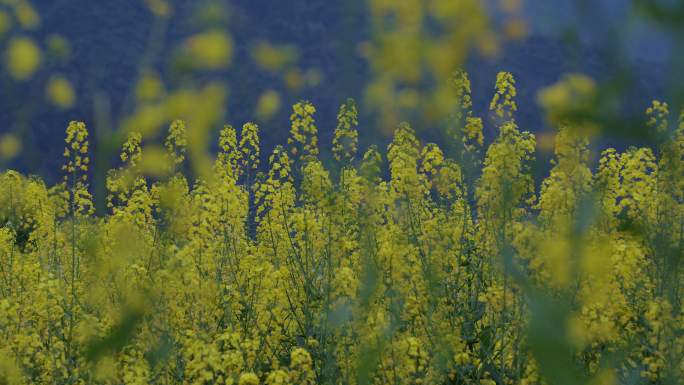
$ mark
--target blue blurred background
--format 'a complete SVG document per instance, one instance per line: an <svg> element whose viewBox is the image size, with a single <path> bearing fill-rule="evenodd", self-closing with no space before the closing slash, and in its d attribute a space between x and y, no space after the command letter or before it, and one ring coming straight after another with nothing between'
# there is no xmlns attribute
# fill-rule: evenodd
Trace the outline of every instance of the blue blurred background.
<svg viewBox="0 0 684 385"><path fill-rule="evenodd" d="M234 40L235 50L232 67L224 75L230 91L226 121L236 126L254 119L254 108L261 93L271 88L281 91L283 106L271 122L261 124L264 154L277 144L286 143L290 105L300 99L312 100L318 110L316 117L323 146L331 141L338 106L349 96L360 100L369 72L366 61L359 55L358 44L370 38L365 1L257 0L234 0L225 14L203 15L226 25ZM506 44L496 58L470 57L466 67L471 76L475 111L484 116L491 97L496 73L502 70L513 72L518 82L519 126L534 132L549 130L535 101L537 90L555 82L565 72L583 72L607 84L619 77L624 89L621 107L628 113L641 114L653 98L667 99L671 94L671 74L676 71L671 55L677 48L671 30L641 18L629 0L597 0L589 2L565 0L544 1L534 0L524 4L524 14L529 30L526 38ZM37 40L45 34L59 33L71 42L71 61L58 69L74 83L78 97L75 107L63 112L45 102L42 89L30 84L16 84L3 74L1 80L3 91L0 95L0 131L14 130L22 133L23 153L9 165L23 172L39 174L52 183L59 175L64 130L69 120L93 121L96 101L108 105L113 122L130 110L130 94L139 73L142 57L155 30L155 19L140 0L95 1L91 0L44 0L33 3L43 20ZM294 92L286 88L278 77L255 69L249 57L250 46L261 40L298 46L300 68L318 70L322 75L320 83ZM168 71L172 47L197 28L193 14L202 1L172 1L175 11L163 35L163 43L151 52L150 63L168 77L174 77ZM361 108L360 137L362 145L388 142ZM437 136L430 127L417 127L421 138L431 140ZM491 139L493 127L487 127L487 134Z"/></svg>

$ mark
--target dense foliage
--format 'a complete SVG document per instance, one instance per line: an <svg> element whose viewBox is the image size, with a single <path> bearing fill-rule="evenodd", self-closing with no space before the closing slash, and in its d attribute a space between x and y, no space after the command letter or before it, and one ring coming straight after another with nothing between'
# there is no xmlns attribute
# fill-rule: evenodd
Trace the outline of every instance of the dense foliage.
<svg viewBox="0 0 684 385"><path fill-rule="evenodd" d="M673 131L666 103L655 102L647 111L649 128L657 132L658 146L602 151L596 170L592 171L588 131L563 123L555 135L555 155L549 177L534 185L536 136L516 126L515 80L508 72L499 74L490 108L497 139L484 148L483 120L473 115L468 76L461 72L450 82L461 102L451 121L452 151L444 152L434 143L422 144L408 123L400 123L386 152L373 147L358 153L357 110L351 99L340 108L330 164L321 162L314 106L304 101L293 106L289 143L275 148L261 167L258 126L249 122L239 131L228 125L221 130L214 165L189 181L188 132L194 128L179 120L172 123L163 146L145 145L132 120L118 167L107 174L107 215L95 216L89 185L89 137L84 123L72 122L67 128L63 182L49 187L38 178L7 171L0 178L0 384L79 384L373 384L671 384L680 382L684 371L684 316L681 311L682 245L684 237L684 114Z"/></svg>

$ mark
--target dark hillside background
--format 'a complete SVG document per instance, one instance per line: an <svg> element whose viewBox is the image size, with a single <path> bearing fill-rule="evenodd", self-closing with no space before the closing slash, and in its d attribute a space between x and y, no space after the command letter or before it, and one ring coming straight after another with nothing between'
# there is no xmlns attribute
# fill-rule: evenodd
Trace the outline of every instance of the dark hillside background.
<svg viewBox="0 0 684 385"><path fill-rule="evenodd" d="M233 0L229 15L209 15L219 19L225 18L235 44L235 54L230 71L225 74L230 90L227 121L236 126L254 118L254 107L259 96L266 89L275 88L283 94L283 107L270 123L261 125L264 154L277 144L285 142L288 132L289 105L300 99L310 99L319 110L316 116L323 145L331 140L338 106L348 97L361 98L368 72L365 62L357 53L357 44L369 37L364 1L290 0ZM497 59L471 58L467 65L473 84L473 94L477 112L484 115L491 96L496 73L501 70L511 71L516 77L518 86L519 125L536 133L547 129L535 99L537 90L558 80L561 74L568 72L585 72L599 81L608 82L619 73L629 73L623 108L629 113L641 114L652 98L667 99L670 54L675 48L666 31L635 18L628 1L606 0L588 2L531 0L524 6L530 32L526 39L506 45ZM42 17L41 33L58 33L70 39L72 50L71 63L61 69L77 88L78 100L74 108L65 112L59 111L45 103L42 90L29 84L15 85L2 74L0 100L0 131L16 129L15 124L26 124L23 134L24 152L11 166L23 172L39 174L52 183L58 176L65 128L69 120L93 121L94 100L107 100L114 120L126 112L128 96L137 76L142 57L154 28L152 16L140 0L42 0L34 3ZM299 50L299 64L302 69L317 68L322 74L322 82L293 94L282 86L282 80L255 69L249 58L249 46L259 40L296 45ZM165 40L150 59L158 69L167 68L170 56L169 49L194 30L192 15L197 1L175 1L175 12L165 33ZM361 116L361 144L388 142L373 126L373 119ZM437 137L429 127L419 127L419 135L427 140Z"/></svg>

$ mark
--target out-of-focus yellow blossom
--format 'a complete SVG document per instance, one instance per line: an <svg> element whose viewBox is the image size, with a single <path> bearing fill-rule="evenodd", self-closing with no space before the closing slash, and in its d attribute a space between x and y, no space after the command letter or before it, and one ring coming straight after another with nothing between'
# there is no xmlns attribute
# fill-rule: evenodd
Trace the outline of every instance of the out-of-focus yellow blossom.
<svg viewBox="0 0 684 385"><path fill-rule="evenodd" d="M76 95L70 81L61 76L54 76L48 82L46 90L46 95L49 101L58 107L63 109L67 109L73 106L76 99Z"/></svg>
<svg viewBox="0 0 684 385"><path fill-rule="evenodd" d="M0 10L0 37L4 36L12 27L13 22L11 16L6 12L2 10Z"/></svg>
<svg viewBox="0 0 684 385"><path fill-rule="evenodd" d="M18 385L22 383L22 374L21 370L14 361L11 353L7 352L0 352L0 381L8 385Z"/></svg>
<svg viewBox="0 0 684 385"><path fill-rule="evenodd" d="M5 159L11 159L15 157L19 153L21 149L21 142L17 136L13 134L5 134L0 137L0 158Z"/></svg>
<svg viewBox="0 0 684 385"><path fill-rule="evenodd" d="M140 164L140 168L143 173L155 177L160 177L168 175L170 173L170 169L168 161L168 153L162 146L150 145L145 147L145 155Z"/></svg>
<svg viewBox="0 0 684 385"><path fill-rule="evenodd" d="M251 54L255 62L263 69L269 72L276 73L296 63L298 55L296 47L287 45L282 46L278 46L265 42L260 42L251 49Z"/></svg>
<svg viewBox="0 0 684 385"><path fill-rule="evenodd" d="M523 20L519 18L514 19L506 22L504 28L504 33L507 38L514 40L520 40L525 38L528 34L528 28L527 23Z"/></svg>
<svg viewBox="0 0 684 385"><path fill-rule="evenodd" d="M272 89L268 90L261 94L257 102L255 113L256 118L261 121L268 121L280 110L281 106L281 98L278 92Z"/></svg>
<svg viewBox="0 0 684 385"><path fill-rule="evenodd" d="M555 137L555 152L556 158L553 162L553 166L548 177L543 181L539 197L538 206L541 210L540 217L544 224L552 226L558 223L564 223L577 214L577 202L589 194L592 182L592 173L588 166L589 159L588 140L567 127L561 127Z"/></svg>
<svg viewBox="0 0 684 385"><path fill-rule="evenodd" d="M172 12L172 8L170 4L165 0L145 0L145 3L152 13L157 17L166 18L170 16Z"/></svg>
<svg viewBox="0 0 684 385"><path fill-rule="evenodd" d="M15 37L10 40L5 54L6 64L9 72L11 76L18 80L27 80L36 72L40 65L42 60L42 54L40 49L32 39L27 37Z"/></svg>
<svg viewBox="0 0 684 385"><path fill-rule="evenodd" d="M40 23L40 17L31 4L27 1L19 1L13 5L16 18L21 26L26 29L34 29L38 27Z"/></svg>
<svg viewBox="0 0 684 385"><path fill-rule="evenodd" d="M422 1L410 0L399 2L373 0L368 2L372 36L370 41L362 44L359 50L369 63L373 77L366 89L366 101L373 110L379 112L380 127L387 128L385 133L389 136L393 127L410 116L419 118L428 123L434 123L442 120L453 112L452 102L445 97L450 87L448 80L453 70L463 65L469 51L474 48L488 56L496 55L501 43L488 14L489 8L481 2L469 0L455 2L447 0ZM504 7L505 20L520 20L518 7ZM512 24L513 38L520 38L523 24ZM502 4L493 4L494 9L498 9ZM448 51L449 55L441 54Z"/></svg>
<svg viewBox="0 0 684 385"><path fill-rule="evenodd" d="M284 76L284 82L288 89L293 92L297 92L301 90L305 84L306 79L304 73L298 68L292 68L287 70Z"/></svg>
<svg viewBox="0 0 684 385"><path fill-rule="evenodd" d="M185 43L185 48L193 64L198 67L204 69L218 69L226 67L230 63L233 53L233 43L230 37L226 32L219 30L211 30L193 36L187 39Z"/></svg>
<svg viewBox="0 0 684 385"><path fill-rule="evenodd" d="M71 56L71 48L70 44L68 40L62 36L57 34L49 34L46 40L46 53L50 55L63 62L68 61Z"/></svg>
<svg viewBox="0 0 684 385"><path fill-rule="evenodd" d="M136 86L136 96L140 101L144 102L155 101L164 94L164 85L158 74L151 72L145 72L138 82Z"/></svg>
<svg viewBox="0 0 684 385"><path fill-rule="evenodd" d="M582 74L565 74L563 78L553 85L543 89L537 93L537 98L538 104L545 109L548 121L554 125L567 124L571 124L577 129L583 130L584 134L592 133L595 129L589 121L591 115L596 102L597 87L592 78Z"/></svg>
<svg viewBox="0 0 684 385"><path fill-rule="evenodd" d="M316 87L316 86L320 85L323 80L323 72L316 68L312 68L305 71L304 75L305 81L306 86L311 87Z"/></svg>

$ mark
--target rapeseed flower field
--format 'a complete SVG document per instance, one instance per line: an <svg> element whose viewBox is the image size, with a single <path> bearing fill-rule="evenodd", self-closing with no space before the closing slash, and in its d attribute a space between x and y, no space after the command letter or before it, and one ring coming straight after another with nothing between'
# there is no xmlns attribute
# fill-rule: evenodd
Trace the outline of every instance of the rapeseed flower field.
<svg viewBox="0 0 684 385"><path fill-rule="evenodd" d="M483 128L491 123L473 115L468 74L458 71L450 83L462 106L452 117L451 144L460 150L447 154L435 143L422 143L409 123L399 123L388 148L358 148L358 108L352 99L341 105L332 144L319 142L315 106L305 101L293 105L289 140L268 154L268 165L260 165L259 126L250 122L237 129L227 124L219 133L219 150L208 169L190 179L188 126L183 120L173 121L162 144L146 143L141 133L131 129L122 147L117 167L107 172L106 214L95 216L89 185L91 159L89 130L83 122L71 122L66 129L62 182L49 186L39 178L5 170L0 178L0 382L10 384L525 384L674 384L684 372L684 315L681 310L682 248L684 236L684 115L670 116L668 104L657 101L645 109L647 126L659 139L656 147L605 148L597 162L590 160L591 132L569 124L558 125L549 175L537 184L533 172L537 145L535 135L516 126L516 83L511 73L499 73L489 108L497 138L485 144ZM324 162L318 156L322 146L331 149L334 159Z"/></svg>
<svg viewBox="0 0 684 385"><path fill-rule="evenodd" d="M638 108L643 118L634 120L617 101L626 89L616 64L616 82L597 82L582 72L568 73L536 95L552 132L526 131L520 118L518 85L512 72L497 72L487 103L474 96L466 59L475 52L484 61L505 51L507 41L521 40L536 26L525 23L526 7L518 0L370 0L347 2L344 15L361 40L338 42L341 54L322 61L343 62L347 75L363 60L363 103L348 98L328 121L300 94L321 84L324 74L293 44L265 39L247 43L237 30L252 23L239 10L231 20L230 1L202 1L190 17L181 1L144 0L150 36L145 48L125 100L109 99L105 91L84 92L82 70L74 63L85 50L58 33L40 31L43 15L27 0L0 0L0 40L3 90L19 101L0 137L0 385L41 384L432 385L672 385L684 383L684 136L681 81L674 75L667 102L655 100ZM92 105L93 115L64 124L61 164L53 165L54 175L21 173L11 168L13 159L37 157L33 113L42 101L54 112L76 115ZM634 16L623 27L647 20L683 37L684 8L670 2L632 0ZM253 121L237 121L226 106L240 97L228 75L235 64L269 80L266 87L254 87ZM262 129L276 119L294 94L299 100L280 124L288 138L272 147L274 131ZM389 144L363 144L369 133L383 134ZM297 15L277 21L288 28L305 20ZM128 35L108 24L112 39ZM673 52L674 68L681 68L684 57ZM361 29L353 9L365 10ZM65 29L80 34L76 18ZM319 19L308 31L325 31ZM579 2L579 8L591 11L590 2Z"/></svg>

